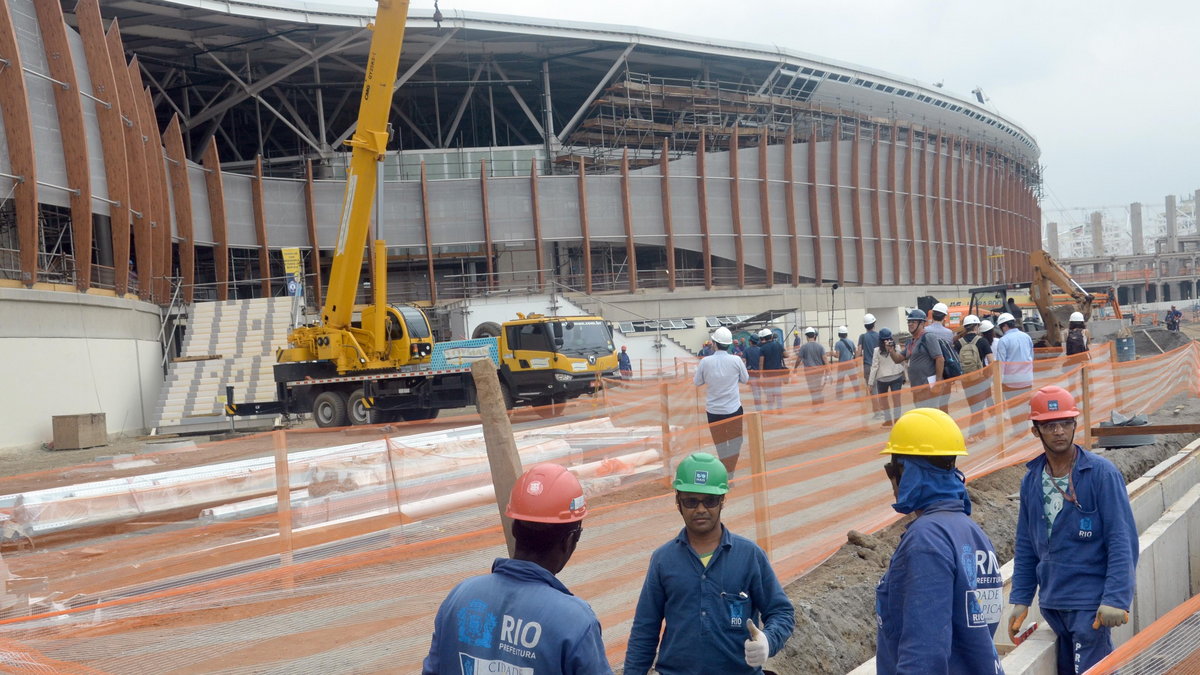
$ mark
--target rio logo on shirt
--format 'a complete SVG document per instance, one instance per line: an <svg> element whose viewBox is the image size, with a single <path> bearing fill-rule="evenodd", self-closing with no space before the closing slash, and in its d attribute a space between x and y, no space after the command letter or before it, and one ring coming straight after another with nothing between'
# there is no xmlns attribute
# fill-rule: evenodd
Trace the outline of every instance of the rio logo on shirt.
<svg viewBox="0 0 1200 675"><path fill-rule="evenodd" d="M961 565L967 584L965 610L968 627L983 627L1000 622L1003 602L999 564L994 551L974 549L972 545L964 545L961 550Z"/></svg>

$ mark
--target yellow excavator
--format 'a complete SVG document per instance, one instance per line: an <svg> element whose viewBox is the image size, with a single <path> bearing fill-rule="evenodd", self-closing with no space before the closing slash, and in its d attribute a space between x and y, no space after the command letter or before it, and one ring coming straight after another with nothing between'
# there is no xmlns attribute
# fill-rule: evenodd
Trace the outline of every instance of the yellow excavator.
<svg viewBox="0 0 1200 675"><path fill-rule="evenodd" d="M356 309L355 304L377 181L376 164L383 159L390 136L388 120L409 5L408 0L379 0L356 128L348 144L352 149L339 228L324 307L319 322L295 328L289 335L289 346L278 351L274 373L277 401L234 403L233 386L226 386L227 416L312 413L319 427L434 418L441 409L464 407L476 403L470 365L474 360L489 359L496 364L507 406L536 405L543 415L559 415L565 400L596 391L599 377L616 375L617 365L610 326L599 316L553 317L521 316L476 339L436 343L426 315L416 306L388 304L386 293L386 243L378 238L373 243L372 304Z"/></svg>

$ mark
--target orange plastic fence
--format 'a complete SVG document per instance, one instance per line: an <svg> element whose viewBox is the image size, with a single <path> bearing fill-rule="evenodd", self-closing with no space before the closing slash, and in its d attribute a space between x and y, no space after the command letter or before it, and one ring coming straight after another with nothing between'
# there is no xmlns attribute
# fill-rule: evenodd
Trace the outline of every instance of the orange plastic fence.
<svg viewBox="0 0 1200 675"><path fill-rule="evenodd" d="M125 464L104 463L0 480L1 507L30 539L4 557L18 577L45 577L49 596L27 615L0 619L0 667L8 672L175 672L417 672L429 645L433 614L449 590L466 576L484 573L504 549L482 443L468 416L431 424L279 432L146 456ZM872 416L881 406L943 403L970 438L963 469L971 478L1032 458L1039 451L1025 419L1029 392L1005 392L996 365L937 388L905 389L895 401L888 395L866 396L859 362L758 379L744 388L747 436L724 517L729 528L761 543L785 583L812 569L844 542L847 530L875 531L896 519L879 455L888 431ZM610 662L619 665L650 552L682 527L664 480L687 453L713 448L701 391L690 382L694 364L679 363L656 379L610 382L602 396L570 402L560 418L542 418L556 411L514 410L514 429L524 463L555 460L580 473L592 504L579 549L559 578L594 607L603 627ZM1200 348L1193 344L1159 356L1118 364L1108 344L1072 357L1035 361L1035 386L1058 383L1085 401L1084 428L1097 424L1113 411L1149 413L1180 392L1198 393ZM45 490L75 486L52 500Z"/></svg>
<svg viewBox="0 0 1200 675"><path fill-rule="evenodd" d="M1124 675L1192 675L1200 672L1200 593L1181 604L1135 635L1116 649L1102 661L1086 671L1086 675L1111 675L1119 671Z"/></svg>

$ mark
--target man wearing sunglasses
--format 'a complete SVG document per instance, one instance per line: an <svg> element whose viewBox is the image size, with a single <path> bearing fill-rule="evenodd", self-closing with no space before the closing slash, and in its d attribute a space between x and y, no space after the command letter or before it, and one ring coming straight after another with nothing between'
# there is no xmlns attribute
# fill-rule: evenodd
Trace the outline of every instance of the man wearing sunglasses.
<svg viewBox="0 0 1200 675"><path fill-rule="evenodd" d="M999 674L1003 671L992 639L1002 617L1002 584L1000 566L989 538L969 516L971 508L963 474L955 468L956 457L968 455L961 430L950 416L935 408L918 408L905 413L894 425L882 454L891 454L891 461L883 466L897 501L892 507L902 514L917 514L902 536L876 591L877 623L876 671L882 675L901 673L940 673L951 675Z"/></svg>
<svg viewBox="0 0 1200 675"><path fill-rule="evenodd" d="M1111 628L1126 623L1132 600L1138 551L1138 535L1123 477L1110 461L1084 450L1073 442L1079 410L1072 395L1057 385L1040 388L1031 399L1032 434L1041 441L1044 453L1027 464L1028 472L1022 480L1010 603L1009 634L1016 635L1025 619L1036 591L1043 616L1058 636L1057 665L1059 675L1084 672L1112 651Z"/></svg>
<svg viewBox="0 0 1200 675"><path fill-rule="evenodd" d="M545 463L534 466L520 476L512 488L505 514L511 519L515 548L513 559L497 558L490 573L465 580L453 589L436 613L432 643L422 671L423 675L536 672L573 673L579 675L611 675L597 618L587 603L574 595L554 576L564 568L579 543L586 507L582 487L573 474L557 464Z"/></svg>
<svg viewBox="0 0 1200 675"><path fill-rule="evenodd" d="M794 609L775 575L763 550L752 541L731 533L720 522L729 477L719 459L707 453L695 453L681 461L675 476L676 504L685 526L676 538L653 552L632 624L624 666L625 675L646 675L652 666L662 675L693 675L699 672L737 675L763 673L762 665L785 644L794 629Z"/></svg>

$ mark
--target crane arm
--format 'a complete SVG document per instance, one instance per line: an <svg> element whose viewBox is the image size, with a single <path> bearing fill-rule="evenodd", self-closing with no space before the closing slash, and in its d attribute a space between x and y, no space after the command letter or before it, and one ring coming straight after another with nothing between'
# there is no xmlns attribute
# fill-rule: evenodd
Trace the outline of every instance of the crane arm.
<svg viewBox="0 0 1200 675"><path fill-rule="evenodd" d="M1051 284L1056 285L1071 296L1075 303L1075 309L1086 317L1090 316L1094 296L1083 288L1044 250L1036 250L1030 253L1030 261L1033 271L1033 277L1030 293L1031 299L1037 307L1046 327L1045 341L1048 346L1060 346L1063 327L1063 321L1054 313Z"/></svg>
<svg viewBox="0 0 1200 675"><path fill-rule="evenodd" d="M353 148L347 177L340 224L321 321L326 328L343 329L350 325L356 293L359 283L377 180L376 164L384 155L389 138L388 118L401 51L409 5L408 0L379 0L362 94L356 131L347 144Z"/></svg>

